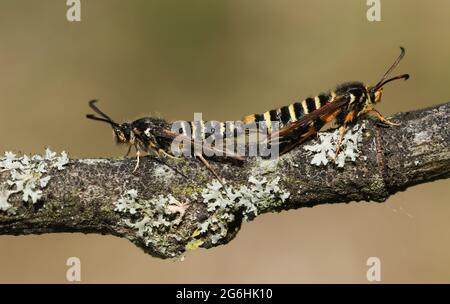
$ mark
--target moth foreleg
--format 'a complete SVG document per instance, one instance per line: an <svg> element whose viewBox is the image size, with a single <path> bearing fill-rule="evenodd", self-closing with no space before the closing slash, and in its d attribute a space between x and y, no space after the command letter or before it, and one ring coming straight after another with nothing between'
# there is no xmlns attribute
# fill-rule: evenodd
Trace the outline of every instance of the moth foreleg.
<svg viewBox="0 0 450 304"><path fill-rule="evenodd" d="M369 113L373 115L382 123L389 126L398 126L402 125L400 123L396 123L389 120L384 117L380 112L375 109L371 109L368 113Z"/></svg>
<svg viewBox="0 0 450 304"><path fill-rule="evenodd" d="M348 129L349 128L345 125L339 128L339 134L338 138L336 142L336 147L334 159L336 160L340 152L343 139Z"/></svg>
<svg viewBox="0 0 450 304"><path fill-rule="evenodd" d="M140 161L140 157L141 153L137 146L135 146L136 152L136 164L134 168L133 173L138 169Z"/></svg>
<svg viewBox="0 0 450 304"><path fill-rule="evenodd" d="M177 157L172 155L168 153L164 150L160 148L157 152L160 157L162 155L171 159L175 159L178 160L182 159L181 157Z"/></svg>

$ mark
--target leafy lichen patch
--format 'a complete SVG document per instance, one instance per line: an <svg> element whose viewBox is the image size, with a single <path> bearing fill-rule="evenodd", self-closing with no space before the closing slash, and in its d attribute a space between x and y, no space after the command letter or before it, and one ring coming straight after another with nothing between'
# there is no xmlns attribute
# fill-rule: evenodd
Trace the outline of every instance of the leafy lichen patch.
<svg viewBox="0 0 450 304"><path fill-rule="evenodd" d="M19 156L11 152L5 152L4 156L0 158L0 172L6 172L10 174L5 184L0 185L0 210L9 214L16 214L17 208L8 201L11 195L16 194L22 194L22 202L28 202L35 203L41 199L42 195L42 191L47 185L51 178L47 171L51 168L55 168L58 170L63 170L65 165L69 163L68 155L64 151L59 155L47 148L44 155L35 155L28 157L27 155Z"/></svg>
<svg viewBox="0 0 450 304"><path fill-rule="evenodd" d="M199 223L196 231L193 236L194 237L210 233L211 244L215 244L227 236L229 224L235 220L236 213L246 221L250 220L257 216L259 211L274 207L278 204L282 204L291 194L279 186L280 177L270 180L266 178L258 179L251 175L248 180L249 185L243 185L238 188L231 186L223 185L216 181L209 183L202 193L203 202L207 207L207 211L211 213L210 217L206 221Z"/></svg>
<svg viewBox="0 0 450 304"><path fill-rule="evenodd" d="M122 224L135 230L136 234L136 238L143 242L145 245L161 251L161 254L166 255L171 239L181 240L174 230L180 224L183 219L187 209L189 208L189 202L182 203L177 200L171 195L163 196L163 195L150 199L145 199L139 198L137 190L133 189L127 191L114 203L116 212L127 214L127 218L122 220ZM170 252L173 257L182 253L181 252Z"/></svg>
<svg viewBox="0 0 450 304"><path fill-rule="evenodd" d="M326 166L329 162L333 162L340 168L344 167L347 158L353 162L356 161L360 151L358 145L362 140L363 136L364 124L362 125L356 125L351 129L348 130L341 142L341 150L337 158L335 153L336 149L336 144L339 137L339 130L334 130L334 132L322 132L318 133L318 141L311 145L304 146L305 150L312 152L313 156L310 163L317 166Z"/></svg>
<svg viewBox="0 0 450 304"><path fill-rule="evenodd" d="M161 195L148 199L140 198L136 189L127 190L114 204L115 211L126 215L121 224L135 231L135 238L154 250L165 256L178 256L187 250L193 250L201 246L205 243L216 244L229 235L229 228L237 217L247 221L253 219L260 212L284 203L290 194L279 185L280 177L270 180L266 178L258 179L252 175L248 180L248 185L243 185L238 188L230 185L224 186L216 180L208 184L201 193L201 197L193 194L185 202L181 202L172 195ZM186 211L190 206L189 200L196 201L200 200L205 206L208 215L207 220L199 223L196 230L192 232L184 231L180 225L185 217ZM184 246L174 246L175 243Z"/></svg>

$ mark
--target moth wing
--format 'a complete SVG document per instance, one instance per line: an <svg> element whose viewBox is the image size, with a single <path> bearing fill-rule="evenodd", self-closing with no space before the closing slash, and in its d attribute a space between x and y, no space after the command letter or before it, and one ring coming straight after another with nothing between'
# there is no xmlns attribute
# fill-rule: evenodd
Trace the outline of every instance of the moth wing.
<svg viewBox="0 0 450 304"><path fill-rule="evenodd" d="M176 138L186 141L190 141L194 147L202 151L206 149L210 152L211 152L224 155L226 157L231 158L237 160L243 161L244 159L243 157L230 150L225 147L221 149L214 147L207 147L202 144L202 142L198 142L196 141L191 137L172 131L166 130L162 130L161 132L161 136L169 139L173 140Z"/></svg>
<svg viewBox="0 0 450 304"><path fill-rule="evenodd" d="M276 136L280 138L296 136L298 133L298 131L308 126L318 118L332 113L343 106L349 101L346 95L341 96L337 96L325 105L318 109L302 117L298 121L292 122L287 126L282 128L275 132L271 136L272 138Z"/></svg>

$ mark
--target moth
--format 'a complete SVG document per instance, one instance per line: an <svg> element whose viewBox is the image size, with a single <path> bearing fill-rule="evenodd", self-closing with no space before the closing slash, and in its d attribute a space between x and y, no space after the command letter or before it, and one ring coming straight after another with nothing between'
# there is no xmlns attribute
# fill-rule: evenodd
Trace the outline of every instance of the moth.
<svg viewBox="0 0 450 304"><path fill-rule="evenodd" d="M175 139L189 142L192 146L192 155L200 160L221 183L223 181L210 165L202 153L209 150L210 154L218 154L236 160L240 162L244 160L243 157L224 147L217 148L210 145L202 145L208 134L203 130L204 126L204 121L182 122L181 126L182 131L178 133L172 130L172 124L162 118L152 117L146 117L135 120L131 122L117 123L96 106L97 100L90 100L89 107L101 117L90 114L85 115L89 119L105 122L111 125L115 139L118 144L127 144L129 147L125 156L128 156L132 148L135 147L137 160L133 173L139 167L140 157L142 153L146 153L153 154L160 157L179 158L172 151L171 146ZM224 123L220 123L223 129L223 136L229 136L230 133L225 131Z"/></svg>
<svg viewBox="0 0 450 304"><path fill-rule="evenodd" d="M259 114L254 114L244 117L243 122L247 124L257 122L256 126L264 125L272 137L278 136L279 142L280 154L286 153L309 138L314 135L326 124L334 121L339 128L339 136L336 147L336 157L339 153L342 140L346 133L357 121L361 117L367 114L375 116L380 123L389 126L397 126L398 124L387 119L379 112L375 109L375 105L381 101L384 85L392 81L399 79L407 80L410 74L405 74L389 78L390 73L394 70L405 55L405 49L400 47L401 53L378 82L372 86L366 85L361 82L350 82L341 84L329 92L320 94L314 97L310 97L298 102ZM279 123L279 127L276 131L271 132L274 122Z"/></svg>

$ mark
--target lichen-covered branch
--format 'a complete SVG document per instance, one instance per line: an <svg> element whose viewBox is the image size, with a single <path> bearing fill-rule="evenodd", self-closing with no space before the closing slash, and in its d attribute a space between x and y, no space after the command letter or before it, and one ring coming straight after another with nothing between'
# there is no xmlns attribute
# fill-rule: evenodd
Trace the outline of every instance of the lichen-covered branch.
<svg viewBox="0 0 450 304"><path fill-rule="evenodd" d="M422 110L398 114L393 117L402 126L387 128L378 126L369 120L364 122L364 128L355 129L346 139L343 156L335 162L331 161L334 132L328 132L276 160L249 159L242 164L210 161L211 165L226 181L226 188L217 182L206 168L194 159L166 160L167 166L151 157L144 157L138 170L133 173L136 159L98 159L68 160L65 154L55 155L48 149L43 156L17 156L8 152L0 161L0 234L16 235L61 232L77 232L111 234L127 238L152 255L164 258L179 256L185 251L201 247L208 248L229 242L237 233L242 221L252 219L261 213L300 208L323 204L356 201L384 202L390 195L414 185L450 177L450 133L448 125L450 118L450 103Z"/></svg>

